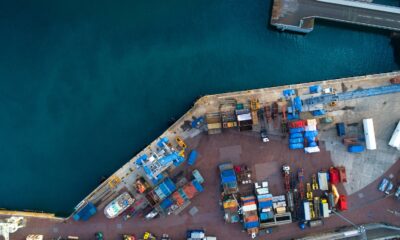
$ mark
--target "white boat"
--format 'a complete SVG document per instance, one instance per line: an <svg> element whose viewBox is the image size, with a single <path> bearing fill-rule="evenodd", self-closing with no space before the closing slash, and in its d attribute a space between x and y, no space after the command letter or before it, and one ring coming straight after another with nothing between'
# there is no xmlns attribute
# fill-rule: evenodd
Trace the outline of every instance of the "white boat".
<svg viewBox="0 0 400 240"><path fill-rule="evenodd" d="M135 199L131 197L131 196L128 192L124 192L116 198L105 207L104 212L107 218L114 218L116 217L123 212L128 208L134 203Z"/></svg>

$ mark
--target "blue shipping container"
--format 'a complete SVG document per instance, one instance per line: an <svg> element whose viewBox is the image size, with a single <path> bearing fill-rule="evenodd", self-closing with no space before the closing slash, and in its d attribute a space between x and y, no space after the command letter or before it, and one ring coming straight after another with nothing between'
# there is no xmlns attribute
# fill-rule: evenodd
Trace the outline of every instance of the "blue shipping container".
<svg viewBox="0 0 400 240"><path fill-rule="evenodd" d="M189 153L188 161L188 165L190 166L194 165L195 162L197 158L198 154L199 153L195 150L192 150L190 154Z"/></svg>
<svg viewBox="0 0 400 240"><path fill-rule="evenodd" d="M299 133L304 132L304 128L300 127L301 128L290 128L289 131L290 134L295 133Z"/></svg>
<svg viewBox="0 0 400 240"><path fill-rule="evenodd" d="M252 222L248 222L244 224L245 229L249 229L259 227L259 223L258 221L254 221Z"/></svg>
<svg viewBox="0 0 400 240"><path fill-rule="evenodd" d="M363 152L365 149L363 145L353 145L348 147L348 152L355 153Z"/></svg>
<svg viewBox="0 0 400 240"><path fill-rule="evenodd" d="M289 144L289 148L292 149L300 149L304 148L304 144L302 143L297 143L293 144Z"/></svg>
<svg viewBox="0 0 400 240"><path fill-rule="evenodd" d="M302 143L304 142L304 138L295 138L293 139L289 139L289 143L291 144Z"/></svg>
<svg viewBox="0 0 400 240"><path fill-rule="evenodd" d="M345 129L345 124L343 123L338 123L336 124L337 134L339 136L344 136L346 134Z"/></svg>
<svg viewBox="0 0 400 240"><path fill-rule="evenodd" d="M290 134L290 136L291 140L293 138L302 138L303 136L303 134L301 133L294 133Z"/></svg>
<svg viewBox="0 0 400 240"><path fill-rule="evenodd" d="M317 144L314 140L313 142L309 142L308 145L310 147L316 147L317 145Z"/></svg>

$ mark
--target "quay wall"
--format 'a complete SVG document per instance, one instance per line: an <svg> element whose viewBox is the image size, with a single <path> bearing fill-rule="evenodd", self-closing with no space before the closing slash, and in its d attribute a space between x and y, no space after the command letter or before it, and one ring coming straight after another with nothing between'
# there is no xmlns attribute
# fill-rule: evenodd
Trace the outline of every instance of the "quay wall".
<svg viewBox="0 0 400 240"><path fill-rule="evenodd" d="M129 178L130 174L137 170L134 162L138 156L148 153L156 144L159 139L163 137L167 137L171 139L178 135L185 139L191 136L181 128L185 121L192 121L192 118L201 116L205 114L219 111L219 107L222 102L233 98L240 102L246 102L251 98L258 98L260 103L264 103L276 101L282 97L282 91L285 89L296 89L299 94L307 92L309 86L318 84L324 87L332 87L338 92L355 90L361 88L366 88L385 85L389 85L389 79L395 76L400 75L400 71L396 72L392 72L379 74L360 76L345 78L304 83L249 90L224 93L204 96L197 100L192 107L163 133L135 156L132 158L105 181L101 184L84 199L81 203L99 198L99 194L109 190L109 186L108 182L117 177L124 181L125 178ZM24 211L16 211L0 210L0 217L11 216L16 216L44 218L63 221L69 219L73 213L67 218L60 218L51 213L43 213Z"/></svg>

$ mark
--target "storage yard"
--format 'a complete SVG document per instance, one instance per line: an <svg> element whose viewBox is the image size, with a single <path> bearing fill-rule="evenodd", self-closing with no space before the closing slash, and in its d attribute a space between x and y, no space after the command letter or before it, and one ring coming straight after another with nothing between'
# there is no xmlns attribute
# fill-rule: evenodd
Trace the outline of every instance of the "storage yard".
<svg viewBox="0 0 400 240"><path fill-rule="evenodd" d="M293 239L317 233L333 231L346 226L353 226L353 234L364 234L365 227L367 236L372 237L381 234L370 230L368 223L383 222L400 227L400 179L400 159L398 126L400 118L400 85L393 81L395 74L382 75L314 83L208 96L199 100L192 109L165 133L108 179L76 207L75 211L69 219L53 219L26 217L26 226L11 234L12 239L25 239L28 234L41 234L50 239L60 236L76 236L80 239L95 239L95 233L102 234L96 239L122 239L126 233L125 239L153 239L153 235L163 239ZM389 234L400 236L400 228Z"/></svg>

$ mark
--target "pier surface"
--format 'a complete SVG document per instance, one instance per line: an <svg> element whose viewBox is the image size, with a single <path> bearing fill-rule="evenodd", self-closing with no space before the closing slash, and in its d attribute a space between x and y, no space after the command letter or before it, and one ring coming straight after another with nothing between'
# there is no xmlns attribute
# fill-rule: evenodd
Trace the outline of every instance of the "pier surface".
<svg viewBox="0 0 400 240"><path fill-rule="evenodd" d="M288 150L287 140L278 135L280 130L275 131L273 126L269 125L270 143L263 143L257 131L240 132L235 129L224 130L221 134L209 135L197 129L183 129L185 123L205 114L218 111L220 104L233 98L240 102L246 102L253 97L259 99L261 104L274 102L282 97L282 91L289 88L294 89L301 95L307 92L310 86L317 84L334 89L339 93L350 92L354 90L386 86L390 86L389 79L400 74L400 72L389 73L293 85L259 89L205 96L198 100L190 110L157 139L136 156L134 157L84 199L97 205L98 213L87 222L75 222L70 218L62 219L44 215L37 216L18 212L0 212L0 219L12 216L23 216L27 219L26 227L12 234L11 239L22 240L29 234L42 234L48 239L59 236L78 236L82 239L92 239L95 232L102 231L107 239L118 239L123 234L133 233L139 236L149 230L157 234L167 233L174 239L183 239L186 229L204 228L210 235L214 235L222 239L249 239L248 235L243 232L240 224L224 224L223 213L218 202L220 195L217 165L228 160L236 164L245 163L250 166L256 181L260 181L267 178L270 184L270 191L276 194L283 194L285 190L279 167L286 163L296 168L301 167L305 169L306 182L311 181L310 174L333 165L345 165L348 176L348 182L337 186L339 191L348 196L348 210L342 214L356 224L364 224L374 222L385 222L400 226L400 217L393 213L398 207L398 202L392 197L387 197L376 189L383 176L395 175L394 181L400 181L399 175L400 169L400 152L386 145L399 116L394 113L400 112L400 92L357 99L348 99L341 101L335 106L326 106L326 111L336 119L333 123L319 127L321 152L313 154L306 154L301 150ZM146 221L138 215L125 221L120 217L111 220L106 218L103 212L104 206L122 191L128 191L135 195L134 180L143 173L136 166L135 162L140 155L150 152L162 137L173 139L179 135L184 139L188 146L188 151L195 149L200 153L195 166L185 166L179 170L187 177L193 169L199 169L205 180L204 187L206 191L193 199L189 207L177 215L163 216L157 219ZM350 124L348 130L355 134L360 134L360 127L354 124L367 117L374 118L375 129L378 146L377 150L354 155L348 153L336 135L334 124L341 121ZM349 225L337 216L333 215L324 221L324 226L301 232L296 223L289 224L274 230L269 239L287 239L336 229ZM196 214L188 213L193 206L198 210ZM176 172L171 172L171 176L176 175ZM109 184L115 182L115 187Z"/></svg>
<svg viewBox="0 0 400 240"><path fill-rule="evenodd" d="M314 20L318 18L323 19L367 26L397 31L400 31L400 8L364 2L343 0L274 0L272 14L270 22L271 24L281 30L287 30L304 33L307 33L313 30L314 24Z"/></svg>

